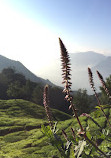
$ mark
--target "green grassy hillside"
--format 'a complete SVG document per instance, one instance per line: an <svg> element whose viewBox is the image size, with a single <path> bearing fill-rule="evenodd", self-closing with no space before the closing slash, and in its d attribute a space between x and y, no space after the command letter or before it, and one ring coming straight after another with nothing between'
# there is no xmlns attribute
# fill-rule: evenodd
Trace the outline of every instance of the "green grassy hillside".
<svg viewBox="0 0 111 158"><path fill-rule="evenodd" d="M37 105L28 101L17 99L19 100L0 100L0 158L50 158L54 155L58 155L57 151L50 145L48 140L43 134L40 128L42 123L43 124L47 125L48 124L46 116L44 109L44 107ZM74 127L74 129L79 129L77 121L70 116L62 112L53 109L52 111L55 119L56 120L58 121L59 134L60 133L63 128L70 137L71 133L70 127ZM95 132L99 133L97 132L101 129L90 120L85 117L80 118L84 127L85 127L89 126L92 133ZM109 129L105 120L102 114L100 112L97 116L97 113L93 112L91 115L104 129L109 130ZM103 145L108 143L109 148L111 148L111 143L107 142L107 140L104 140L101 145L100 148L104 148L107 152L108 148L104 147L105 146ZM106 109L106 112L111 122L111 111L108 109ZM111 139L110 131L108 135L108 139Z"/></svg>
<svg viewBox="0 0 111 158"><path fill-rule="evenodd" d="M47 153L49 152L44 150L47 150L47 146L51 147L46 143L46 139L43 135L40 129L42 123L43 124L48 124L44 107L35 104L28 101L18 99L16 100L0 100L0 158L2 157L11 158L29 158L40 157L47 157ZM69 123L70 121L68 119L72 118L68 115L55 109L52 110L55 120L60 121L58 120L68 120Z"/></svg>

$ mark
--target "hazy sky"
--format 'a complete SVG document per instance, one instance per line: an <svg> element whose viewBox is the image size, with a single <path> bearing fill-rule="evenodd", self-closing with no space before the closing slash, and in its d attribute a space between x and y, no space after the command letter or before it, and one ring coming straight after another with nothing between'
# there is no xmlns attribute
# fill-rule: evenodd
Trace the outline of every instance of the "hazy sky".
<svg viewBox="0 0 111 158"><path fill-rule="evenodd" d="M53 57L59 57L60 52L59 49L58 37L61 37L67 48L69 52L73 53L79 51L95 51L100 53L104 53L107 55L111 54L111 0L0 0L0 54L12 59L21 61L22 63L34 73L39 74L40 69L44 69L50 62Z"/></svg>

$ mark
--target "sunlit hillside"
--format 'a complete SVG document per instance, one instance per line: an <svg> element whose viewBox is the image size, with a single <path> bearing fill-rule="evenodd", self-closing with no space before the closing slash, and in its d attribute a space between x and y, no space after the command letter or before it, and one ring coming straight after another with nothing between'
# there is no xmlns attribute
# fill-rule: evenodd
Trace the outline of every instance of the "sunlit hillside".
<svg viewBox="0 0 111 158"><path fill-rule="evenodd" d="M27 101L18 99L16 100L0 100L0 153L0 157L3 158L52 158L52 156L60 156L58 152L54 147L49 144L49 141L44 135L41 131L41 126L43 123L46 127L48 124L45 112L43 107ZM71 132L70 128L73 127L75 130L79 128L78 124L76 120L70 116L57 110L52 110L53 116L54 114L55 119L58 123L58 127L59 131L58 132L61 136L61 131L63 128L69 137L71 136ZM81 117L80 119L82 123L83 127L85 127L89 126L92 133L98 133L100 129L99 127L85 117ZM110 130L107 125L103 116L101 113L97 116L97 114L93 112L91 115L100 125L100 126L106 130ZM104 140L104 139L101 134L100 137L102 141L100 148L105 149L103 150L108 151L111 147L111 143L107 142L109 140ZM111 122L111 116L110 112L107 108L106 112L109 116ZM107 136L107 139L111 139L110 132L109 132ZM109 143L108 145L109 149L104 146L104 144L106 144ZM62 136L62 138L65 142L64 138Z"/></svg>

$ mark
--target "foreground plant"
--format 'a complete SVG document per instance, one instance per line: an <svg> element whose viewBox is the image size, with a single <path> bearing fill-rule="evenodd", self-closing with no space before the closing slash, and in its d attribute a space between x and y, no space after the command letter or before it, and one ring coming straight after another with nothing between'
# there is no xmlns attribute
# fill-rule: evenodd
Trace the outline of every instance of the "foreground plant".
<svg viewBox="0 0 111 158"><path fill-rule="evenodd" d="M72 108L72 110L76 119L77 119L79 125L81 130L79 133L82 137L83 136L86 141L87 141L93 146L101 153L106 157L108 157L103 151L99 149L97 145L91 140L87 137L85 130L84 130L80 120L77 114L77 110L76 110L75 106L72 101L71 90L71 84L73 84L69 81L71 80L70 75L71 75L70 72L71 70L70 65L70 61L68 52L65 47L61 39L59 37L59 42L61 51L61 55L62 67L63 75L62 73L63 77L63 82L62 82L65 86L63 92L66 93L65 99L70 102L70 107L68 108Z"/></svg>
<svg viewBox="0 0 111 158"><path fill-rule="evenodd" d="M80 129L78 130L75 129L71 127L72 136L73 137L69 139L65 131L63 130L62 129L62 133L66 141L65 145L64 146L64 141L62 141L61 137L62 136L57 134L58 130L54 130L58 127L52 125L52 120L50 114L50 112L48 112L49 108L48 107L48 102L47 97L48 91L44 89L44 105L47 115L49 122L49 126L48 127L42 126L42 130L45 135L50 139L50 143L55 147L57 148L60 153L61 157L68 158L70 158L71 154L70 156L71 145L73 148L73 153L74 151L73 157L76 158L91 158L91 155L94 151L94 154L97 150L97 154L100 158L100 154L102 157L109 158L109 156L101 150L98 146L98 144L93 141L93 138L87 128L83 128L83 124L82 126L79 116L78 118L77 110L75 106L75 104L73 104L73 98L71 94L71 84L72 86L71 79L70 75L71 77L70 70L71 72L70 62L70 58L68 52L65 47L61 39L59 37L59 41L61 53L62 71L63 72L62 75L63 80L64 88L63 92L65 93L65 98L70 104L69 109L73 109L72 110L74 114L73 116L75 117L79 125ZM92 74L89 68L90 74L90 82L93 89L95 93L95 95L97 95L96 91L94 87L92 75ZM91 119L100 129L101 127L93 118L88 115L86 116ZM91 150L89 152L87 151L90 146ZM98 101L99 103L99 100Z"/></svg>
<svg viewBox="0 0 111 158"><path fill-rule="evenodd" d="M102 75L101 75L99 71L96 71L99 78L101 82L102 86L106 93L109 98L111 99L111 96L105 82Z"/></svg>
<svg viewBox="0 0 111 158"><path fill-rule="evenodd" d="M62 67L63 75L62 73L63 82L61 82L65 85L64 88L63 92L66 94L65 99L70 102L70 107L68 108L72 108L72 110L80 126L82 133L84 130L78 117L77 112L77 108L76 110L75 106L72 101L71 91L71 87L72 83L69 81L71 80L70 75L71 75L70 73L71 69L70 66L70 62L69 55L61 39L59 38L60 47L61 51L61 55Z"/></svg>
<svg viewBox="0 0 111 158"><path fill-rule="evenodd" d="M89 80L92 90L93 90L98 103L98 105L100 109L103 113L103 114L107 121L111 129L111 125L106 115L102 106L101 107L101 103L95 88L93 80L93 74L90 68L88 68ZM108 96L110 96L109 92L107 88L103 79L102 75L97 71L98 76L100 80L102 83L103 87L105 90Z"/></svg>
<svg viewBox="0 0 111 158"><path fill-rule="evenodd" d="M47 84L44 88L43 98L43 102L44 106L47 116L49 123L50 127L53 128L53 122L51 109L49 107L49 95L48 91L49 93L49 88Z"/></svg>
<svg viewBox="0 0 111 158"><path fill-rule="evenodd" d="M43 102L47 116L49 122L49 126L42 125L41 128L42 131L44 135L48 137L52 146L54 146L59 152L61 156L61 157L68 158L69 158L71 145L72 144L71 141L70 142L67 138L66 140L66 144L64 146L64 143L61 138L57 133L58 131L57 126L57 122L54 124L56 125L54 125L52 117L52 115L49 105L49 97L48 99L49 88L47 84L44 88L43 98ZM63 132L63 133L66 137L65 132Z"/></svg>

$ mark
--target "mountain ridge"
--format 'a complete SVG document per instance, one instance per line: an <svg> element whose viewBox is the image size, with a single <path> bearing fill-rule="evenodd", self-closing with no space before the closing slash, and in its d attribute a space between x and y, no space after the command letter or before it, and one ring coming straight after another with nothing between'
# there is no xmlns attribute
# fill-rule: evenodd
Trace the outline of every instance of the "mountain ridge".
<svg viewBox="0 0 111 158"><path fill-rule="evenodd" d="M72 79L71 81L72 83L72 90L75 91L79 89L86 89L90 95L91 94L93 93L90 86L89 81L88 73L87 68L90 67L93 73L94 78L94 82L97 90L99 93L99 88L101 85L96 73L96 69L97 70L101 73L105 80L111 73L110 66L111 68L111 56L105 56L105 55L90 51L87 52L71 53L69 53L70 58ZM46 64L45 68L44 68L47 73L45 73L46 76L40 71L41 74L38 73L39 77L34 74L24 66L21 62L9 59L8 58L1 55L0 56L0 72L5 68L14 68L17 72L22 74L28 79L34 82L45 84L43 85L48 84L52 86L54 85L61 86L59 87L63 86L62 83L62 78L61 74L62 74L60 59L52 60L52 62L50 64L50 69L48 66L48 69ZM47 78L50 80L44 79L42 78Z"/></svg>
<svg viewBox="0 0 111 158"><path fill-rule="evenodd" d="M91 51L86 52L70 53L69 54L71 66L71 75L72 81L71 79L72 85L72 90L76 91L77 90L81 88L82 89L86 89L90 95L91 94L93 93L89 83L88 70L87 70L89 66L91 68L94 75L94 81L97 88L98 93L99 92L99 88L101 84L100 83L96 75L96 70L100 71L104 78L109 77L109 76L111 73L110 66L111 68L111 56L106 56L102 54ZM44 74L39 75L42 76L44 78L49 78L51 82L52 82L57 85L62 86L62 78L61 73L62 75L61 64L60 59L56 59L58 60L53 60L51 66L50 64L50 69L46 67L45 67L47 72L47 76L44 76ZM104 68L100 65L105 65Z"/></svg>
<svg viewBox="0 0 111 158"><path fill-rule="evenodd" d="M45 85L45 84L54 85L53 83L52 83L48 80L42 79L44 78L39 77L34 74L28 69L19 61L16 61L8 58L4 56L0 55L0 71L1 73L3 69L8 68L12 68L13 69L17 72L23 74L26 78L27 79L28 79L34 82L41 83Z"/></svg>

